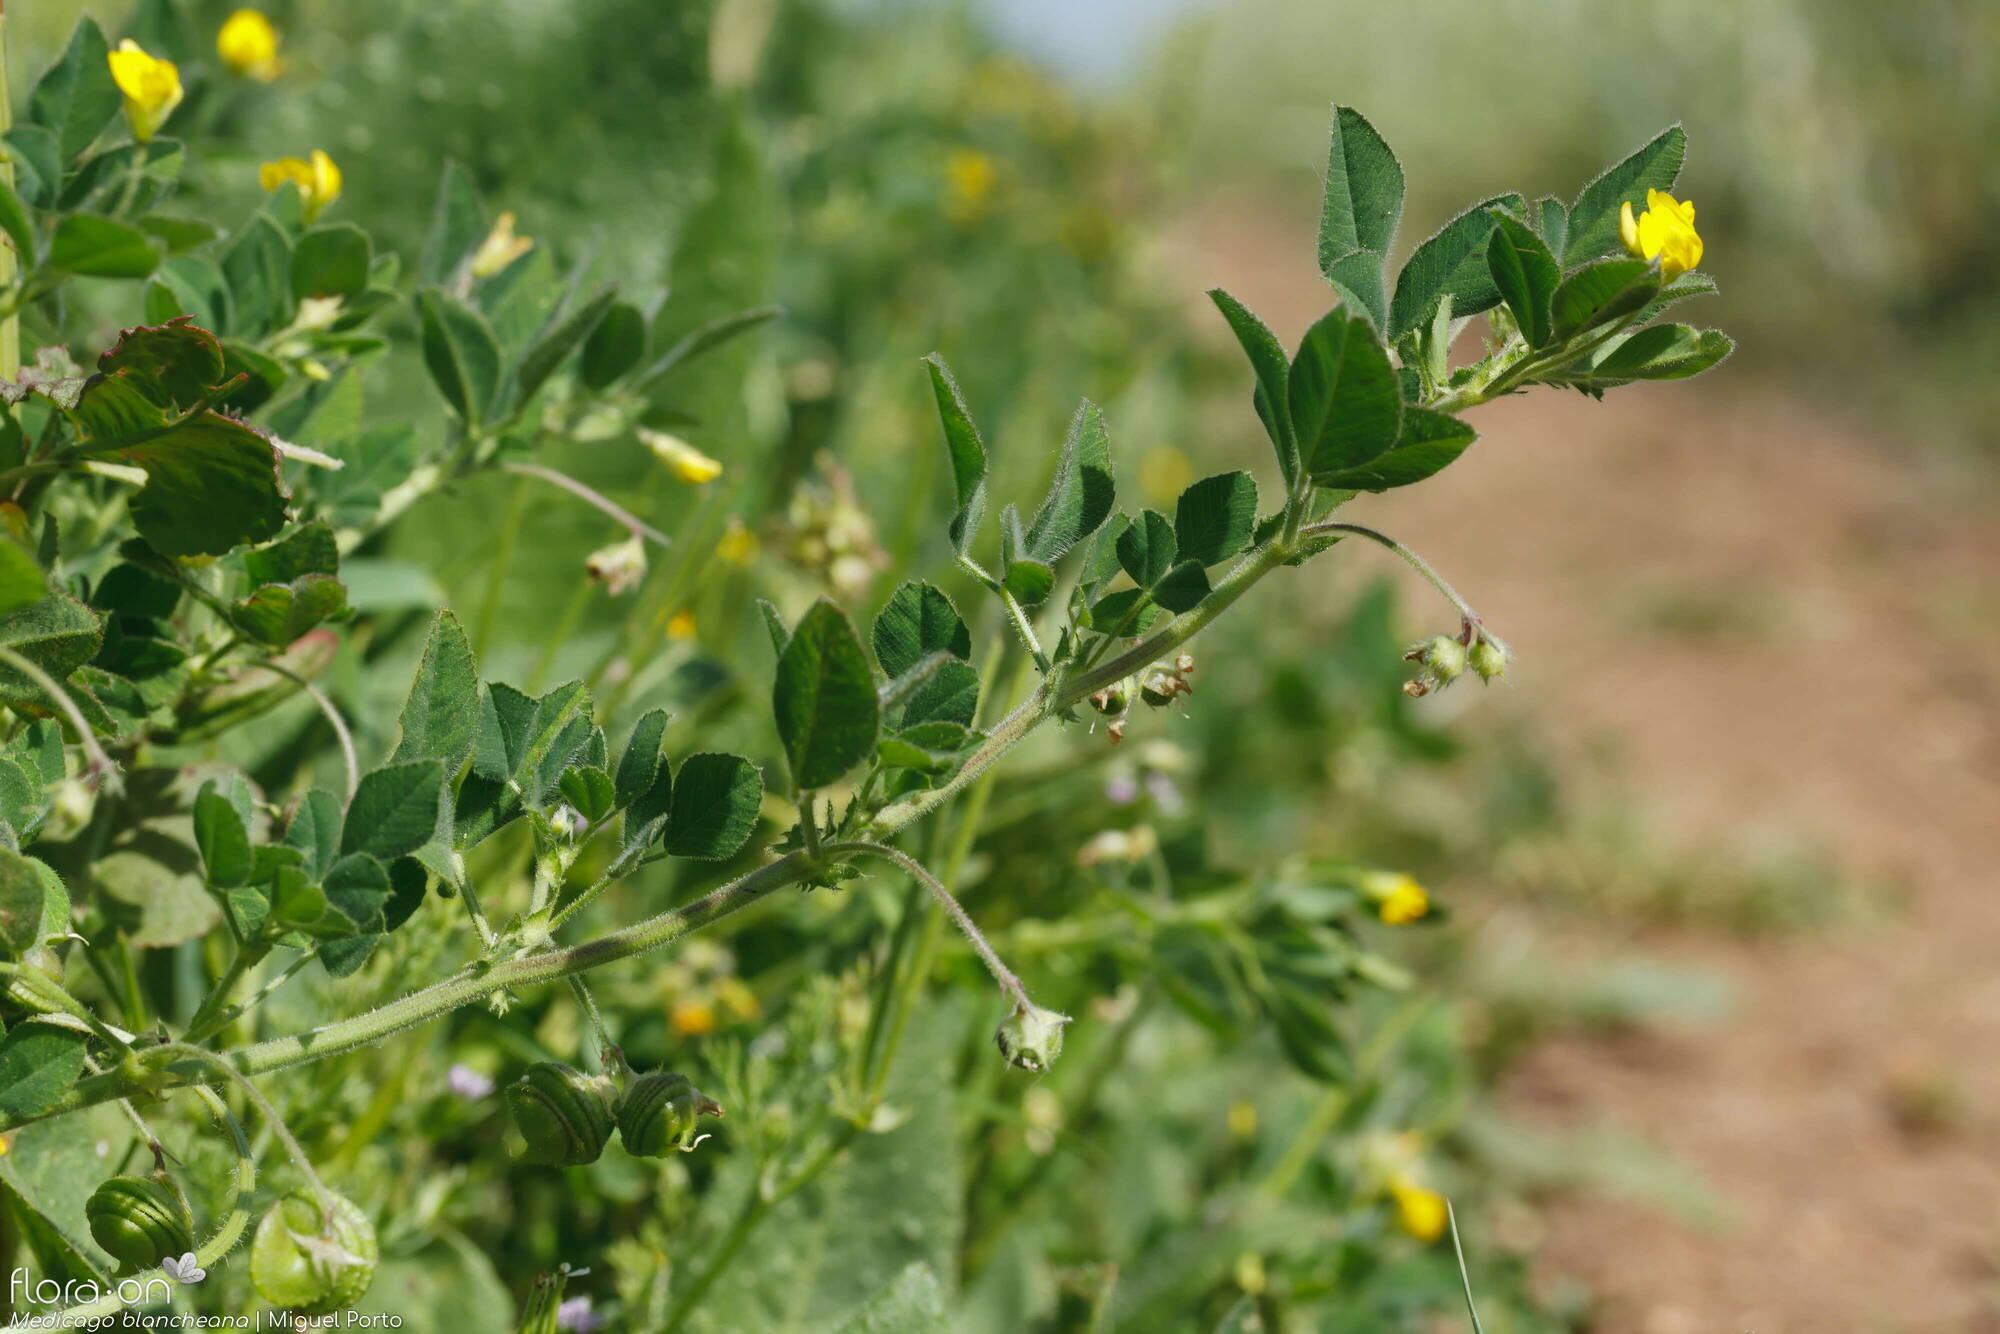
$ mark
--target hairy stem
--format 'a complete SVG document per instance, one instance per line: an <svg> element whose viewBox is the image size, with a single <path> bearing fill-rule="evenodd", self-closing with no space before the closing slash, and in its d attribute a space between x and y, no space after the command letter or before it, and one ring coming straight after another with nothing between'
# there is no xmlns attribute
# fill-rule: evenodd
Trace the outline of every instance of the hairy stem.
<svg viewBox="0 0 2000 1334"><path fill-rule="evenodd" d="M566 491L596 508L626 528L630 534L646 539L663 548L671 544L669 538L599 492L565 473L539 464L509 460L497 464L500 470L545 481Z"/></svg>
<svg viewBox="0 0 2000 1334"><path fill-rule="evenodd" d="M1477 628L1483 623L1481 617L1459 593L1424 559L1399 541L1377 530L1353 523L1325 521L1310 525L1302 531L1305 537L1341 533L1363 537L1388 549L1408 564L1457 610L1470 627Z"/></svg>
<svg viewBox="0 0 2000 1334"><path fill-rule="evenodd" d="M1030 1008L1033 1004L1019 978L1003 962L958 900L942 882L915 859L895 848L867 842L852 842L829 845L826 850L830 854L861 854L890 861L923 885L941 908L967 938L1003 991L1021 1006Z"/></svg>

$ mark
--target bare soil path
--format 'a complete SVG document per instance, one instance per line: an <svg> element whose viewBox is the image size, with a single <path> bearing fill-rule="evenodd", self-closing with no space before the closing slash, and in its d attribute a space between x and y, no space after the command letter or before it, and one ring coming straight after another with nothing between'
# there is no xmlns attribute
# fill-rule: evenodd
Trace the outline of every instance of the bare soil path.
<svg viewBox="0 0 2000 1334"><path fill-rule="evenodd" d="M1625 782L1669 830L1690 838L1781 828L1817 841L1846 866L1908 885L1909 900L1865 927L1755 942L1681 930L1647 935L1649 952L1721 971L1739 990L1738 1008L1721 1027L1554 1040L1529 1053L1500 1094L1509 1111L1547 1126L1615 1124L1659 1146L1720 1194L1726 1221L1706 1228L1645 1205L1587 1197L1548 1202L1540 1269L1581 1278L1600 1296L1601 1328L1621 1334L1760 1334L2000 1331L2000 499L1990 475L1952 474L1917 447L1871 437L1732 366L1692 385L1633 387L1600 404L1546 392L1480 409L1481 442L1451 471L1415 492L1364 501L1371 522L1412 535L1522 654L1515 687L1465 719L1470 727L1526 713L1562 747L1615 737ZM1176 269L1235 289L1290 342L1324 303L1311 268L1267 258L1311 254L1296 227L1226 203L1186 221L1173 249ZM1661 594L1753 613L1754 633L1689 636L1649 623L1634 605Z"/></svg>

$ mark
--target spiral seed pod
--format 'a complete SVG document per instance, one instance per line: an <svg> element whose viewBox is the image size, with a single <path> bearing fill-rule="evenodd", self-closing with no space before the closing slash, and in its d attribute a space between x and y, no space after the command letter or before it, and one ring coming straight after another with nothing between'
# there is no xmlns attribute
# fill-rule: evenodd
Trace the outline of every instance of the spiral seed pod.
<svg viewBox="0 0 2000 1334"><path fill-rule="evenodd" d="M584 1165L598 1159L611 1132L613 1120L609 1081L601 1076L589 1076L563 1063L543 1062L532 1065L505 1091L506 1103L527 1146L522 1156L524 1162L560 1166Z"/></svg>
<svg viewBox="0 0 2000 1334"><path fill-rule="evenodd" d="M666 1071L655 1071L633 1079L618 1102L617 1123L627 1152L640 1156L663 1157L671 1150L692 1149L699 1115L723 1116L722 1107L696 1089L684 1075Z"/></svg>
<svg viewBox="0 0 2000 1334"><path fill-rule="evenodd" d="M341 1195L330 1195L330 1207L324 1210L317 1195L302 1189L275 1202L260 1221L251 1246L251 1281L258 1294L274 1306L315 1315L350 1307L369 1289L379 1260L379 1245L373 1224L359 1206Z"/></svg>
<svg viewBox="0 0 2000 1334"><path fill-rule="evenodd" d="M85 1212L92 1238L128 1272L157 1266L164 1258L180 1256L194 1248L194 1219L185 1197L172 1181L159 1176L139 1177L114 1177L100 1184L86 1201Z"/></svg>

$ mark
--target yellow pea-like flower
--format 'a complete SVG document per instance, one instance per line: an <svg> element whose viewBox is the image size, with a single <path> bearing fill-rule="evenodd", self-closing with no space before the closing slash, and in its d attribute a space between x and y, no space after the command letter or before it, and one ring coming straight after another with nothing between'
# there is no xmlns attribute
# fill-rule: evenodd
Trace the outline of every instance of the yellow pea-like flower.
<svg viewBox="0 0 2000 1334"><path fill-rule="evenodd" d="M668 433L641 427L637 432L638 437L662 463L666 464L678 479L689 484L704 484L721 475L723 466L721 462L703 453L681 438Z"/></svg>
<svg viewBox="0 0 2000 1334"><path fill-rule="evenodd" d="M1387 1184L1395 1206L1398 1225L1411 1236L1425 1243L1435 1242L1445 1232L1448 1221L1447 1203L1443 1195L1418 1183L1407 1176L1397 1176Z"/></svg>
<svg viewBox="0 0 2000 1334"><path fill-rule="evenodd" d="M1662 278L1669 281L1699 266L1703 253L1702 240L1695 228L1695 207L1691 201L1678 201L1660 190L1648 190L1648 210L1636 216L1630 200L1621 205L1620 233L1625 249L1635 257L1660 261Z"/></svg>
<svg viewBox="0 0 2000 1334"><path fill-rule="evenodd" d="M1374 903L1379 920L1391 926L1405 925L1417 921L1430 913L1430 903L1427 893L1418 881L1406 874L1376 871L1364 877L1362 887L1364 894Z"/></svg>
<svg viewBox="0 0 2000 1334"><path fill-rule="evenodd" d="M218 55L225 65L238 74L262 82L272 82L283 72L283 62L279 55L281 35L264 13L254 9L242 8L233 12L218 30L216 45Z"/></svg>
<svg viewBox="0 0 2000 1334"><path fill-rule="evenodd" d="M109 70L123 97L124 110L134 138L141 143L150 141L183 98L184 92L177 67L173 62L151 56L129 37L108 54Z"/></svg>
<svg viewBox="0 0 2000 1334"><path fill-rule="evenodd" d="M259 183L267 191L276 190L288 182L295 184L301 193L303 217L307 223L313 222L342 193L343 177L339 168L324 150L314 149L309 160L287 157L262 164L259 170Z"/></svg>

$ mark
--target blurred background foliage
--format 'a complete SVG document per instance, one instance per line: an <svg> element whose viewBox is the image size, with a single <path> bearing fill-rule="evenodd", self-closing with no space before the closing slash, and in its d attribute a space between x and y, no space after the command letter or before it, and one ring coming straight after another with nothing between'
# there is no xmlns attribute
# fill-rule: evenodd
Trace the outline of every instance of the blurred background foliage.
<svg viewBox="0 0 2000 1334"><path fill-rule="evenodd" d="M725 464L709 487L681 486L627 435L564 447L552 458L677 539L637 593L613 599L584 576L583 557L615 535L599 514L500 476L435 499L357 561L356 596L377 628L336 666L336 693L359 719L393 718L429 604L462 611L493 675L535 686L583 674L616 700L668 703L703 748L771 749L758 709L769 663L750 595L796 610L829 589L866 615L901 578L939 567L939 460L917 358L942 349L990 436L1005 492L1036 480L1077 396L1104 404L1125 485L1156 505L1201 474L1262 463L1233 352L1184 316L1200 283L1171 260L1173 222L1213 201L1311 219L1332 99L1362 106L1412 167L1407 234L1419 237L1464 197L1511 185L1567 190L1671 119L1689 124L1704 231L1724 293L1705 315L1740 338L1743 359L1814 387L1856 387L1925 451L1990 452L1999 177L1981 168L2000 123L2000 9L1942 5L1924 20L1858 0L1608 7L1576 1L1111 6L1089 50L1056 48L1045 9L850 0L290 0L270 7L287 36L285 80L204 103L207 176L191 186L224 217L253 205L257 161L324 146L346 167L346 211L407 257L421 252L443 163L456 160L547 256L661 305L652 351L706 320L773 300L787 312L769 331L705 362L649 413ZM634 1060L698 1070L732 1114L704 1152L662 1167L616 1155L569 1173L507 1165L497 1100L465 1091L582 1041L565 997L538 998L502 1018L475 1012L282 1089L307 1144L395 1209L374 1302L424 1329L503 1319L535 1271L568 1260L612 1329L653 1330L751 1212L758 1223L687 1329L830 1329L913 1260L937 1272L966 1330L1429 1329L1461 1301L1448 1247L1404 1234L1384 1182L1412 1171L1465 1206L1488 1329L1583 1328L1587 1299L1527 1285L1534 1194L1600 1169L1700 1210L1700 1191L1612 1146L1594 1154L1517 1135L1481 1099L1495 1071L1535 1032L1728 1006L1707 980L1642 969L1545 981L1467 952L1457 930L1366 934L1375 980L1338 1013L1339 1074L1311 1079L1242 1004L1226 922L1338 867L1392 867L1444 885L1473 863L1489 883L1639 916L1784 930L1824 918L1838 877L1804 854L1723 864L1648 843L1643 820L1579 803L1531 737L1488 735L1467 746L1401 694L1400 644L1432 621L1345 567L1290 604L1237 619L1229 654L1204 655L1194 707L1113 751L1070 732L1026 747L942 859L1039 996L1079 1016L1063 1066L1032 1084L1004 1072L984 1044L993 1019L971 956L948 950L891 1083L903 1124L767 1215L748 1208L765 1145L802 1135L903 893L878 882L789 904L602 985ZM40 3L10 13L16 88L57 50L78 6ZM370 374L371 412L442 422L414 363ZM444 948L442 921L354 985L392 995ZM228 4L202 0L152 36L200 64ZM591 911L618 921L686 894L662 867ZM328 1002L305 984L288 989L271 1023L313 1023ZM89 6L115 35L131 8Z"/></svg>

